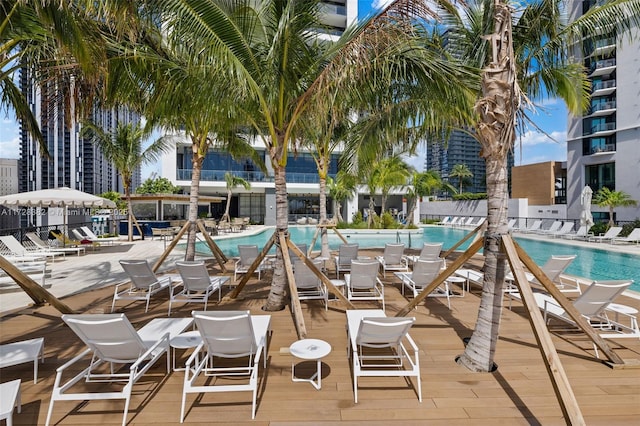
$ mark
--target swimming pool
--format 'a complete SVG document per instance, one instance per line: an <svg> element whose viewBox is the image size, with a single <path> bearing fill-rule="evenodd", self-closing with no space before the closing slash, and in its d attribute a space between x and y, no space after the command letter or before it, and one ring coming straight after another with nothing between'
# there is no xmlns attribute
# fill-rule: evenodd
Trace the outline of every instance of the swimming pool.
<svg viewBox="0 0 640 426"><path fill-rule="evenodd" d="M517 242L529 255L535 262L541 265L552 255L576 254L578 258L565 270L569 274L599 280L626 279L634 279L631 289L640 292L640 256L632 254L609 251L603 249L524 238L516 238ZM412 248L421 248L424 242L443 242L443 249L448 249L465 236L469 230L446 227L427 226L423 228L422 236L391 233L385 233L362 236L352 236L348 239L357 241L362 248L378 248L383 247L385 243L393 243L399 240ZM264 246L274 231L269 228L262 232L254 235L228 239L216 239L217 244L228 257L238 256L237 249L237 244L256 244L260 247ZM307 226L298 227L294 226L289 228L292 241L296 243L310 243L315 233L316 228ZM329 231L329 244L331 249L335 250L342 242L337 235ZM203 243L199 243L198 251L208 252L208 247ZM313 249L320 250L319 237ZM457 250L464 250L471 242L467 242Z"/></svg>

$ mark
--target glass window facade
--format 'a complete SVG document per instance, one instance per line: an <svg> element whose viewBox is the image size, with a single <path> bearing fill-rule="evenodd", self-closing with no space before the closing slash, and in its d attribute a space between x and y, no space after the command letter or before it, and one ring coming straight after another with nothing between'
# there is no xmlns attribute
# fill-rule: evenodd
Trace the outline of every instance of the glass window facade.
<svg viewBox="0 0 640 426"><path fill-rule="evenodd" d="M585 176L586 184L590 186L594 192L595 192L604 187L606 187L611 190L615 190L615 162L601 164L591 165L585 166Z"/></svg>

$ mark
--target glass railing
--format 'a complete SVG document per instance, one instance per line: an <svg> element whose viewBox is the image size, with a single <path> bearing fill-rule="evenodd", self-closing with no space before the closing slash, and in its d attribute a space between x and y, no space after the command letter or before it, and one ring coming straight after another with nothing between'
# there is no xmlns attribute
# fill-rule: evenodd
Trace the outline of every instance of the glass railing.
<svg viewBox="0 0 640 426"><path fill-rule="evenodd" d="M616 130L616 123L615 122L611 123L601 123L595 124L585 130L584 135L591 134L599 132L610 131Z"/></svg>
<svg viewBox="0 0 640 426"><path fill-rule="evenodd" d="M609 38L602 39L594 41L594 46L596 49L614 45L616 44L616 42L615 38L611 37Z"/></svg>
<svg viewBox="0 0 640 426"><path fill-rule="evenodd" d="M608 110L615 109L616 107L616 102L614 101L608 101L610 102L605 102L596 104L591 106L590 111L591 115L592 114L598 111Z"/></svg>
<svg viewBox="0 0 640 426"><path fill-rule="evenodd" d="M616 81L617 80L613 79L612 80L600 81L593 82L592 87L592 91L594 92L598 90L608 89L617 87L616 86Z"/></svg>
<svg viewBox="0 0 640 426"><path fill-rule="evenodd" d="M258 171L233 171L234 176L240 177L250 182L273 182L273 177ZM288 183L319 183L319 177L317 173L299 173L287 172L286 179ZM201 175L201 181L224 181L224 176L227 171L225 170L202 170ZM178 169L176 172L176 176L177 180L190 181L192 176L192 169Z"/></svg>
<svg viewBox="0 0 640 426"><path fill-rule="evenodd" d="M615 152L616 150L616 145L614 144L604 144L606 145L602 145L592 146L587 155L591 155L601 153L611 152Z"/></svg>
<svg viewBox="0 0 640 426"><path fill-rule="evenodd" d="M616 59L612 58L613 59L609 59L597 61L592 65L591 70L592 72L596 70L616 66Z"/></svg>
<svg viewBox="0 0 640 426"><path fill-rule="evenodd" d="M336 5L330 4L323 3L319 4L319 10L321 13L330 14L335 14L345 16L347 15L347 11L345 6Z"/></svg>

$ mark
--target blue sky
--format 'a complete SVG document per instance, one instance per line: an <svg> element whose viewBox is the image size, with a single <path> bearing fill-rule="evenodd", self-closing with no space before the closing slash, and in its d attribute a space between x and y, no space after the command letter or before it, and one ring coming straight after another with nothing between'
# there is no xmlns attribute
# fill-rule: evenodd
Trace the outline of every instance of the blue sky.
<svg viewBox="0 0 640 426"><path fill-rule="evenodd" d="M567 111L562 102L557 100L547 100L532 118L537 127L548 134L551 138L533 127L522 135L516 143L515 152L515 165L536 163L551 160L560 161L566 161L566 129ZM0 158L19 158L19 128L12 111L2 111L0 117ZM359 16L364 17L374 9L378 8L387 0L358 0ZM421 147L417 156L410 159L410 163L421 171L424 165L424 147ZM149 177L151 173L160 171L159 165L148 165L143 168L142 174L143 178Z"/></svg>

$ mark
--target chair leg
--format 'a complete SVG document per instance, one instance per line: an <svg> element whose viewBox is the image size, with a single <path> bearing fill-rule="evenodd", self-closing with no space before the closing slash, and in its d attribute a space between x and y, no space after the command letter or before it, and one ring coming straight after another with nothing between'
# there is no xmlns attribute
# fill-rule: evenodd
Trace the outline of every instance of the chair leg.
<svg viewBox="0 0 640 426"><path fill-rule="evenodd" d="M183 423L184 419L185 410L186 400L186 391L185 393L183 389L182 402L181 407L180 422L181 423ZM186 372L185 374L187 374Z"/></svg>

